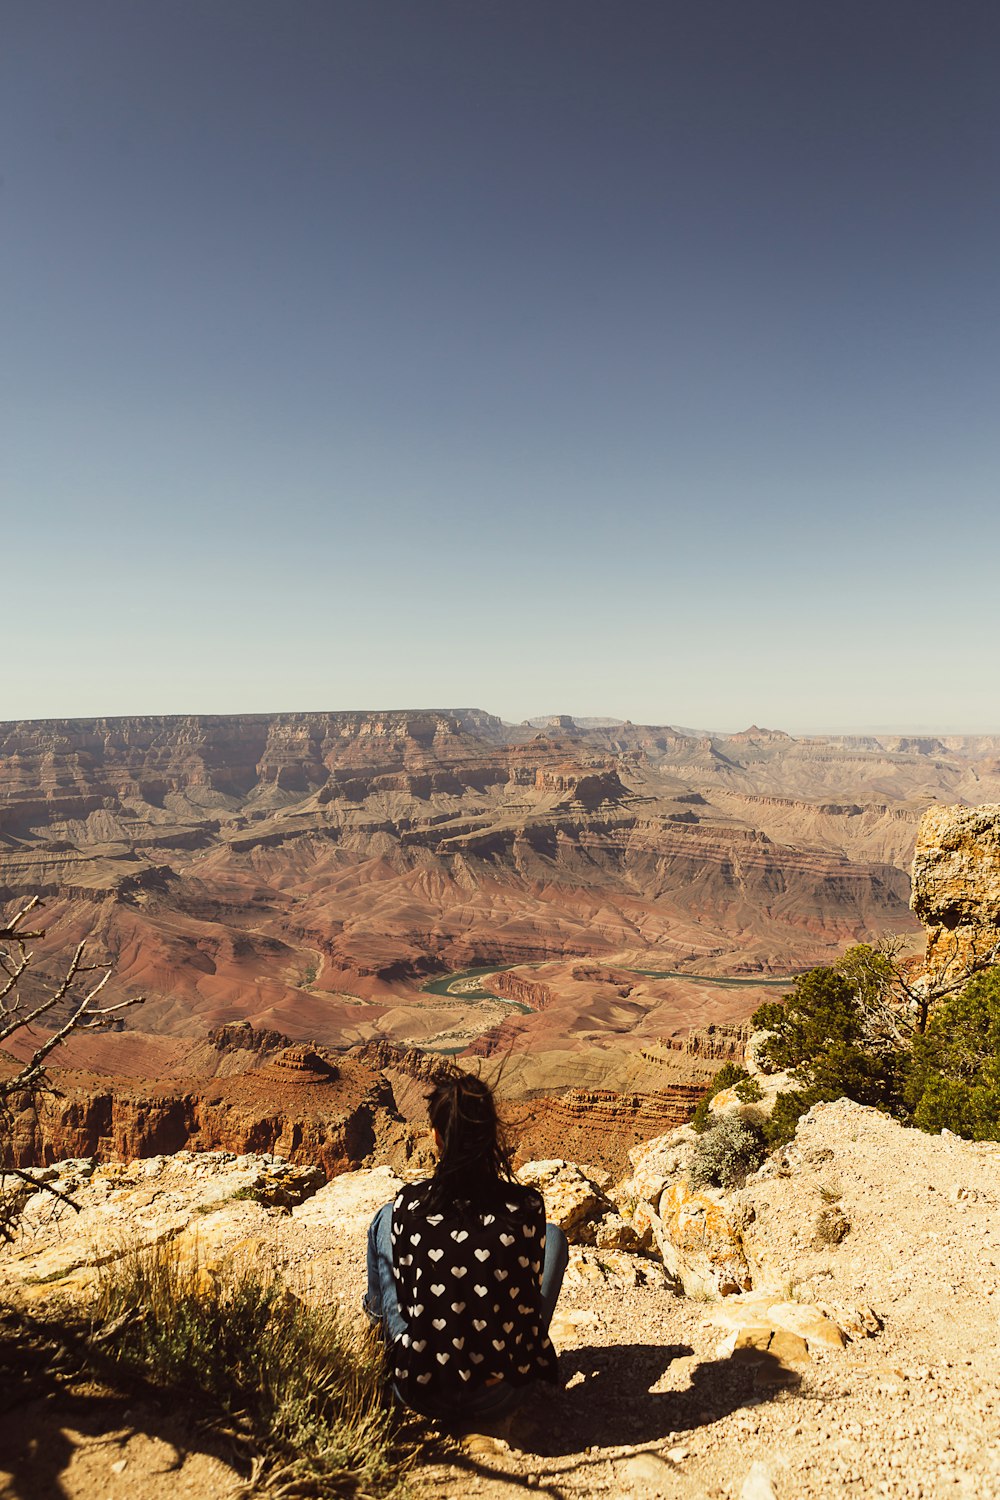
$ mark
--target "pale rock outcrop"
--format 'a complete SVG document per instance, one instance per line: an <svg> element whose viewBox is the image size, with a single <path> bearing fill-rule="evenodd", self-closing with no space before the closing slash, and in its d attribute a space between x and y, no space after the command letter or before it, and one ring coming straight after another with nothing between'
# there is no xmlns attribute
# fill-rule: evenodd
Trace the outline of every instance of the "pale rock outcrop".
<svg viewBox="0 0 1000 1500"><path fill-rule="evenodd" d="M660 1262L650 1256L612 1249L595 1249L573 1246L570 1251L566 1275L566 1285L607 1285L623 1292L639 1287L653 1287L666 1292L675 1290L675 1282Z"/></svg>
<svg viewBox="0 0 1000 1500"><path fill-rule="evenodd" d="M649 1210L655 1239L667 1271L679 1281L687 1295L715 1297L732 1295L749 1289L752 1282L738 1227L730 1215L724 1195L708 1188L695 1189L684 1177L663 1189L656 1212Z"/></svg>
<svg viewBox="0 0 1000 1500"><path fill-rule="evenodd" d="M96 1165L91 1161L72 1160L31 1172L40 1187L26 1199L16 1240L0 1259L0 1286L43 1289L60 1282L82 1287L93 1281L97 1268L132 1250L185 1240L190 1251L209 1261L263 1230L270 1215L287 1212L310 1197L325 1179L319 1167L294 1165L270 1155L236 1155L226 1152L184 1153L123 1164ZM0 1176L0 1193L8 1188L11 1179Z"/></svg>
<svg viewBox="0 0 1000 1500"><path fill-rule="evenodd" d="M633 1148L628 1154L632 1169L629 1176L610 1190L609 1195L622 1211L632 1217L637 1229L644 1221L643 1210L646 1206L655 1208L665 1187L688 1170L698 1134L690 1125L685 1125Z"/></svg>
<svg viewBox="0 0 1000 1500"><path fill-rule="evenodd" d="M547 1220L562 1229L571 1244L592 1245L611 1250L637 1250L642 1248L643 1237L617 1209L605 1192L609 1182L606 1175L591 1167L583 1167L558 1159L525 1163L516 1173L520 1181L539 1190L545 1200Z"/></svg>
<svg viewBox="0 0 1000 1500"><path fill-rule="evenodd" d="M760 1075L757 1081L760 1086L760 1097L749 1102L741 1099L735 1088L722 1089L709 1101L708 1111L715 1119L724 1118L744 1119L750 1122L758 1121L772 1113L780 1094L796 1087L795 1081L787 1071L770 1075Z"/></svg>
<svg viewBox="0 0 1000 1500"><path fill-rule="evenodd" d="M934 806L925 812L918 830L912 869L911 907L927 929L926 964L932 977L947 965L966 965L1000 941L1000 803L977 806Z"/></svg>

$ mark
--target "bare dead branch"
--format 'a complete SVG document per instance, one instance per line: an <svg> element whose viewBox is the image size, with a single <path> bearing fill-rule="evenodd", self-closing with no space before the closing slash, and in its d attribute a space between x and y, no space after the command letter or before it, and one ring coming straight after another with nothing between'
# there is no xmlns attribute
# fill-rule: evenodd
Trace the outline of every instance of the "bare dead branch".
<svg viewBox="0 0 1000 1500"><path fill-rule="evenodd" d="M38 1190L47 1192L51 1196L70 1207L75 1211L79 1212L79 1206L73 1198L55 1187L50 1183L34 1178L29 1171L15 1167L0 1168L0 1176L10 1176L18 1179Z"/></svg>
<svg viewBox="0 0 1000 1500"><path fill-rule="evenodd" d="M29 899L24 906L17 911L14 916L8 919L5 927L0 928L0 941L23 941L41 938L45 936L44 930L32 932L22 932L18 930L21 923L30 911L40 905L40 897L36 894Z"/></svg>
<svg viewBox="0 0 1000 1500"><path fill-rule="evenodd" d="M110 971L90 995L86 996L62 1027L52 1034L35 1052L19 1074L16 1082L18 1086L25 1087L37 1082L44 1071L42 1065L46 1057L69 1036L73 1030L88 1025L87 1007L91 998L103 985L110 976ZM114 1009L119 1010L128 1008L138 1003L144 1003L144 996L120 1002ZM4 1092L8 1091L8 1085L4 1085Z"/></svg>
<svg viewBox="0 0 1000 1500"><path fill-rule="evenodd" d="M21 961L8 967L6 960L3 964L4 971L9 975L8 982L0 990L0 1008L5 1011L17 1009L17 998L9 1008L6 1003L7 998L15 988L31 961L31 955L21 946Z"/></svg>
<svg viewBox="0 0 1000 1500"><path fill-rule="evenodd" d="M106 1018L124 1009L145 1004L145 996L131 998L113 1005L89 1013L80 1024L87 1029L99 1029L108 1024Z"/></svg>
<svg viewBox="0 0 1000 1500"><path fill-rule="evenodd" d="M10 1021L0 1029L0 1044L13 1033L29 1026L37 1019L53 1008L56 1003L55 996L50 996L32 1011L24 1014L16 1013Z"/></svg>
<svg viewBox="0 0 1000 1500"><path fill-rule="evenodd" d="M0 1129L9 1128L11 1117L7 1101L17 1090L35 1090L48 1084L45 1069L46 1058L76 1029L99 1029L113 1024L122 1011L144 1002L144 997L134 997L104 1006L98 1001L114 970L111 962L86 962L86 939L78 944L61 979L44 981L52 990L28 1012L21 1012L16 988L34 960L27 941L45 936L44 931L28 931L22 926L28 914L40 904L37 896L30 898L0 929L0 1042L31 1025L68 1000L69 1017L36 1047L30 1058L10 1077L0 1080ZM0 1169L5 1184L0 1194L0 1240L11 1240L31 1191L45 1191L55 1200L76 1209L73 1197L17 1167ZM74 986L83 986L84 994L72 997Z"/></svg>

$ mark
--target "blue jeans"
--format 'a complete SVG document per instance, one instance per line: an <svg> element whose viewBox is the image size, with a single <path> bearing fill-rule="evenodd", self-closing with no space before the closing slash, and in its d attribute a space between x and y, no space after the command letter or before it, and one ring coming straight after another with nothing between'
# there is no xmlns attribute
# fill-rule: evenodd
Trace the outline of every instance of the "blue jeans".
<svg viewBox="0 0 1000 1500"><path fill-rule="evenodd" d="M367 1291L363 1301L364 1309L373 1325L379 1324L388 1345L407 1331L407 1324L400 1309L392 1262L391 1224L392 1204L387 1202L376 1214L369 1227L367 1245ZM517 1405L527 1389L502 1382L467 1392L457 1392L446 1410L431 1400L421 1405L420 1411L425 1416L455 1420L474 1417L500 1418ZM541 1285L541 1312L543 1328L547 1331L556 1306L568 1260L568 1246L563 1230L547 1223Z"/></svg>

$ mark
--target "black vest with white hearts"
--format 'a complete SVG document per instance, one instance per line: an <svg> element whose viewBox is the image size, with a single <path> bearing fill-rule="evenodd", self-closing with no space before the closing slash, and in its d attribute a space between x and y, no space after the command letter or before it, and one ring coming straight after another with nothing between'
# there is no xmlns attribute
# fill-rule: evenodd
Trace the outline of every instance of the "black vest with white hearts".
<svg viewBox="0 0 1000 1500"><path fill-rule="evenodd" d="M497 1378L516 1386L538 1379L556 1380L557 1360L542 1322L540 1292L545 1243L545 1209L540 1193L517 1184L499 1183L496 1202L476 1211L464 1205L452 1212L427 1214L424 1208L430 1181L404 1186L393 1203L392 1224L393 1269L406 1332L394 1341L391 1353L395 1381L405 1399L408 1389L419 1407L421 1396L446 1400L449 1393L476 1389Z"/></svg>

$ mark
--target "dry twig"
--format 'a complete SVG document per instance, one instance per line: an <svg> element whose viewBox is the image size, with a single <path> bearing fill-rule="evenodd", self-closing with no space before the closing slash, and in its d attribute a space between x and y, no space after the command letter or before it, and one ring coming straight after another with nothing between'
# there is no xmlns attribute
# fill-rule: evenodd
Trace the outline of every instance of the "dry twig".
<svg viewBox="0 0 1000 1500"><path fill-rule="evenodd" d="M27 943L45 936L44 929L29 931L22 926L27 915L42 904L35 895L0 926L0 971L6 977L0 987L0 1044L19 1031L26 1030L69 998L70 1012L67 1019L37 1045L31 1055L13 1074L0 1080L0 1162L10 1158L9 1138L11 1118L7 1101L15 1095L35 1091L45 1086L45 1063L50 1054L75 1030L100 1029L112 1023L122 1011L144 1003L144 997L135 997L106 1006L95 1003L114 971L111 962L86 963L86 940L79 943L64 974L47 997L29 1011L21 1012L18 986L35 958ZM72 1198L11 1164L0 1167L7 1180L0 1192L0 1239L10 1239L26 1198L25 1186L50 1193L54 1198L75 1207ZM95 983L88 983L82 996L72 997L73 989L84 975L100 974Z"/></svg>

